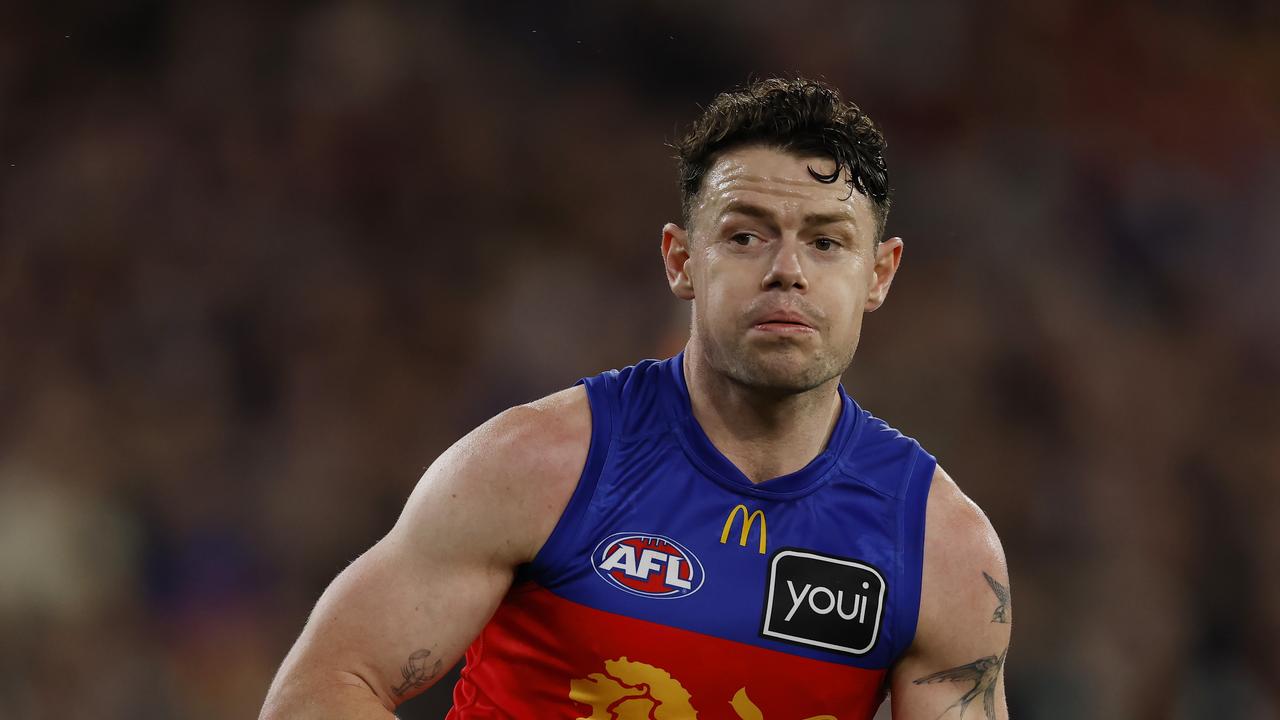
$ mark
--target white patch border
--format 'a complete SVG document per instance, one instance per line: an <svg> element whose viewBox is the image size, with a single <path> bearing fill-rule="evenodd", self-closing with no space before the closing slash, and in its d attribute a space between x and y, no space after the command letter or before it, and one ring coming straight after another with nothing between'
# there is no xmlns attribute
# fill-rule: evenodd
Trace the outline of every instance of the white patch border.
<svg viewBox="0 0 1280 720"><path fill-rule="evenodd" d="M687 547L671 538L660 534L641 532L616 532L606 537L599 542L592 551L590 558L591 565L596 574L607 583L613 587L633 595L646 598L664 600L686 598L697 592L705 584L706 574L705 568L698 557L694 554ZM686 559L692 559L698 581L694 588L686 593L680 594L674 590L669 593L658 595L640 592L625 586L600 570L599 563L602 561L598 557L602 547L613 541L630 537L651 538L668 543L680 550L684 555Z"/></svg>
<svg viewBox="0 0 1280 720"><path fill-rule="evenodd" d="M887 587L884 577L876 568L861 562L797 550L781 550L775 554L770 563L768 593L763 625L760 635L807 645L858 655L866 655L876 646L884 607L884 598ZM803 557L866 570L872 573L880 582L880 590L871 639L864 648L858 649L773 631L770 627L775 586L777 576L776 567L780 560L790 556Z"/></svg>

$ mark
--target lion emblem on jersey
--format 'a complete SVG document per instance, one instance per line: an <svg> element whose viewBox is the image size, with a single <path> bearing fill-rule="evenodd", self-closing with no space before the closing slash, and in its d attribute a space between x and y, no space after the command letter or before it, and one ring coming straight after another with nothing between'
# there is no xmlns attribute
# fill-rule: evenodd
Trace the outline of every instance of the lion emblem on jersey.
<svg viewBox="0 0 1280 720"><path fill-rule="evenodd" d="M625 657L605 661L605 672L591 674L585 679L573 680L570 684L570 699L592 707L592 714L583 720L675 720L698 717L691 703L691 696L680 683L664 670L645 663L632 661Z"/></svg>
<svg viewBox="0 0 1280 720"><path fill-rule="evenodd" d="M633 661L624 656L614 660L606 660L604 672L592 673L587 678L573 680L570 684L570 699L592 707L592 715L577 720L681 720L698 718L690 693L665 670L642 662ZM741 720L764 720L763 714L747 695L745 688L741 688L728 703ZM813 716L805 720L838 720L834 715Z"/></svg>

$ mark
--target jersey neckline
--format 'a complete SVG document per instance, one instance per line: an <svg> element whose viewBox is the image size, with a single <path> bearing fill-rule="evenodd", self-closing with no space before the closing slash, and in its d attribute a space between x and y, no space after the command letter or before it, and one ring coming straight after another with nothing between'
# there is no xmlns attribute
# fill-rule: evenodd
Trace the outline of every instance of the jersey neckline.
<svg viewBox="0 0 1280 720"><path fill-rule="evenodd" d="M713 444L693 414L690 396L683 372L684 351L667 361L667 371L664 383L676 433L685 452L702 471L719 484L735 492L759 497L784 498L803 496L821 487L835 467L849 440L856 435L861 425L861 414L841 384L836 387L840 398L840 413L826 447L806 465L795 472L754 483Z"/></svg>

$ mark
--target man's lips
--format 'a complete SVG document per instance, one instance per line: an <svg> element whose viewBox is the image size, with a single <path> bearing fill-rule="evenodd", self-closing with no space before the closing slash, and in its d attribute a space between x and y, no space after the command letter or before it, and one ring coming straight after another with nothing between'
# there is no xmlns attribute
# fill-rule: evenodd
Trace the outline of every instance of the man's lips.
<svg viewBox="0 0 1280 720"><path fill-rule="evenodd" d="M775 312L763 316L755 321L752 327L763 332L784 333L802 333L815 332L815 330L806 318L799 314L787 312Z"/></svg>

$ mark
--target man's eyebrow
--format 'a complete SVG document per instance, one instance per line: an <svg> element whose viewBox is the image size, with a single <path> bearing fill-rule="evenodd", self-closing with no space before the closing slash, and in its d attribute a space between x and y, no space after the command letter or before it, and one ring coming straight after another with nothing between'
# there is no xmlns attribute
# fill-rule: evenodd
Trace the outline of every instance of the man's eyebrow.
<svg viewBox="0 0 1280 720"><path fill-rule="evenodd" d="M728 203L720 213L721 217L733 213L775 222L774 213L763 207L739 200L733 200ZM857 223L853 214L846 210L836 212L814 213L806 214L803 219L804 224L810 226L824 225L848 222L856 227Z"/></svg>
<svg viewBox="0 0 1280 720"><path fill-rule="evenodd" d="M811 213L804 216L804 225L824 225L848 222L856 227L857 223L853 214L847 211L832 213Z"/></svg>
<svg viewBox="0 0 1280 720"><path fill-rule="evenodd" d="M731 200L720 213L721 217L733 213L744 215L761 219L773 220L774 216L772 212L763 207L738 200Z"/></svg>

